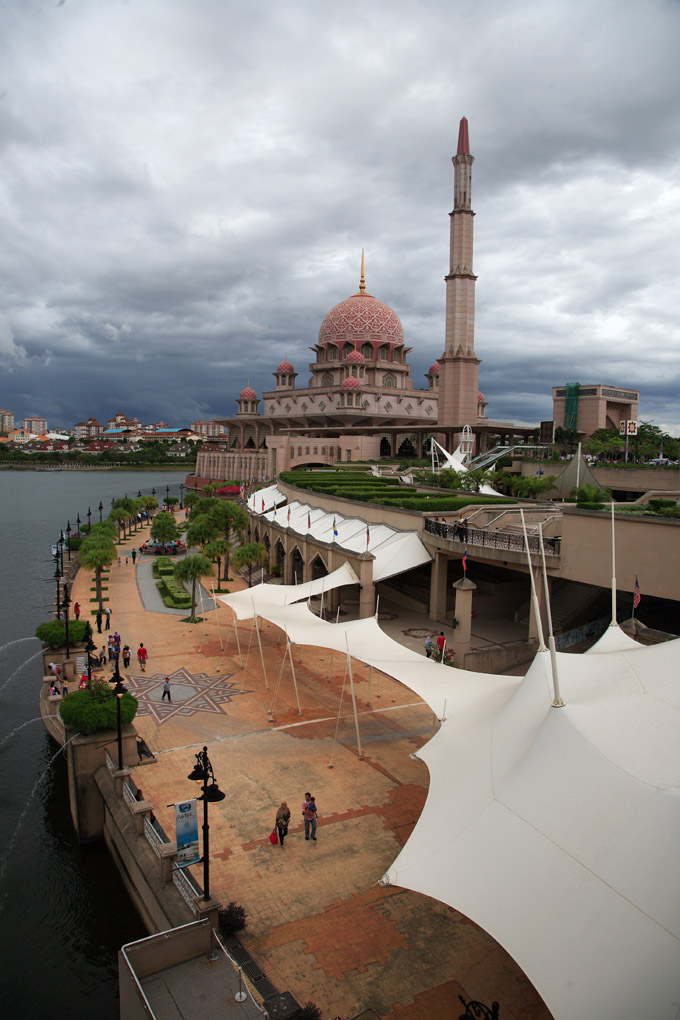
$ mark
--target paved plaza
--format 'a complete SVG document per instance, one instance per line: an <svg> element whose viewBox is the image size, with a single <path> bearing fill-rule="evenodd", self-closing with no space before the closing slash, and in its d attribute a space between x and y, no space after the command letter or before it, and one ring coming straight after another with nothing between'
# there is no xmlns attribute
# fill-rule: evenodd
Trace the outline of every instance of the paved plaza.
<svg viewBox="0 0 680 1020"><path fill-rule="evenodd" d="M339 1015L345 1020L364 1013L401 1020L436 1020L460 1015L458 995L488 1003L499 1000L502 1019L542 1020L551 1016L536 991L505 951L471 921L445 905L401 888L378 884L411 832L421 812L428 790L428 768L411 756L430 739L438 723L430 709L407 688L353 660L363 758L359 757L345 657L319 649L294 647L292 654L301 708L299 712L284 634L271 624L261 623L264 668L251 621L238 626L243 668L239 662L232 611L222 604L191 625L180 614L148 609L149 559L126 560L126 551L141 544L146 528L121 546L121 559L112 565L107 583L112 627L133 650L131 666L125 675L140 707L134 724L156 756L156 762L134 769L134 777L171 840L175 836L172 803L196 794L196 787L187 778L204 743L226 800L210 806L210 893L223 904L233 900L246 908L248 922L241 941L273 984L302 1002L315 1001L324 1018ZM422 630L439 631L425 617L383 603L387 633L413 648L423 649ZM300 807L306 790L315 795L319 811L317 842L305 840ZM283 847L269 843L277 808L283 799L291 806L291 827ZM91 574L81 568L73 586L72 599L89 606ZM142 641L150 653L145 674L138 671L134 651ZM172 701L162 700L162 682L169 676ZM247 586L241 578L227 585L232 593ZM202 865L192 869L201 883Z"/></svg>

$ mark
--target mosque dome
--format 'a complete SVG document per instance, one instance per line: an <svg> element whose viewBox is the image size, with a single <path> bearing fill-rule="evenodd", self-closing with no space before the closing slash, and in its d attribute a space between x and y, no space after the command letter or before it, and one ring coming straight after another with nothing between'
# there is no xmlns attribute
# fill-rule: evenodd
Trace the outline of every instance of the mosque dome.
<svg viewBox="0 0 680 1020"><path fill-rule="evenodd" d="M341 385L341 389L345 391L358 391L362 389L361 383L357 378L353 376L349 376L343 380Z"/></svg>
<svg viewBox="0 0 680 1020"><path fill-rule="evenodd" d="M361 291L333 307L324 318L319 331L319 344L326 346L329 343L342 344L349 342L358 345L366 342L381 343L389 343L394 346L404 345L403 327L397 315L389 306L367 293Z"/></svg>
<svg viewBox="0 0 680 1020"><path fill-rule="evenodd" d="M480 391L479 390L477 400L478 404L480 404L485 403L485 399L484 394Z"/></svg>
<svg viewBox="0 0 680 1020"><path fill-rule="evenodd" d="M249 386L241 391L239 399L252 401L257 399L257 395L255 391Z"/></svg>
<svg viewBox="0 0 680 1020"><path fill-rule="evenodd" d="M350 352L345 361L349 364L363 364L365 361L364 355L358 350L354 349L354 350Z"/></svg>
<svg viewBox="0 0 680 1020"><path fill-rule="evenodd" d="M279 364L276 370L276 374L295 374L294 366L287 360L285 360Z"/></svg>
<svg viewBox="0 0 680 1020"><path fill-rule="evenodd" d="M439 362L434 362L430 367L427 374L432 375L438 375L440 370Z"/></svg>

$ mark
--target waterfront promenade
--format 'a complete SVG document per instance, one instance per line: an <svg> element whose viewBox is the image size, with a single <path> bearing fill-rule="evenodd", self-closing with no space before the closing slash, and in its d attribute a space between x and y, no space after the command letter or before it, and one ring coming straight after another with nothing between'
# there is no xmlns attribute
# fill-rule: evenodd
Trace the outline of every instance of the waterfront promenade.
<svg viewBox="0 0 680 1020"><path fill-rule="evenodd" d="M426 798L429 777L425 765L410 756L432 736L436 723L431 712L412 692L374 671L369 695L369 671L353 660L364 759L358 757L349 687L343 692L346 660L325 650L294 647L293 656L302 712L298 710L283 633L265 622L261 632L266 678L251 622L238 627L244 667L239 664L231 610L221 604L200 623L188 624L179 614L150 609L149 558L141 557L134 566L128 552L149 534L144 528L120 547L121 559L111 567L107 584L112 630L118 630L134 654L129 671L122 671L141 706L134 724L156 756L156 762L134 769L134 778L171 840L175 837L172 803L199 793L187 777L195 763L195 754L206 744L225 801L210 806L211 894L223 903L233 900L246 908L248 923L241 940L275 987L290 991L300 1003L315 1001L325 1017L389 1017L398 1020L424 1020L459 1015L458 994L488 1003L499 1000L503 1019L543 1020L550 1015L539 996L509 956L475 924L444 905L398 887L381 888L378 882L411 832ZM422 648L425 619L392 606L385 613L390 635ZM305 841L300 806L306 790L315 794L319 810L318 841ZM291 806L291 827L283 848L269 844L277 807L283 799ZM90 605L90 574L81 568L70 595L84 607ZM134 651L142 641L150 652L145 674L138 669ZM165 677L170 677L172 702L161 701ZM240 578L228 587L233 592L247 586ZM201 883L202 866L192 868Z"/></svg>

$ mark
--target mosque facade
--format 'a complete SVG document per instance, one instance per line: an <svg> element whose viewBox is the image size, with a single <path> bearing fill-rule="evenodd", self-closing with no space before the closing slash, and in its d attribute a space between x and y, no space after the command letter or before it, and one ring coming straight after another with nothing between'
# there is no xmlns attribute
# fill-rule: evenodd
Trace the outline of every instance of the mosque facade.
<svg viewBox="0 0 680 1020"><path fill-rule="evenodd" d="M523 431L506 422L490 423L486 417L486 403L479 389L479 361L474 350L475 282L473 267L473 212L471 206L471 171L474 157L470 155L467 119L461 119L454 168L454 207L450 215L449 270L446 276L446 315L444 352L426 373L426 387L414 387L402 323L394 310L366 291L363 253L358 291L332 308L321 323L307 386L298 386L296 368L285 358L274 371L275 388L259 395L248 385L239 393L236 416L215 420L229 431L222 448L204 447L197 460L196 477L203 479L267 479L286 469L397 457L422 456L429 435L451 449L466 424L472 428L479 449L484 449L490 431L506 439Z"/></svg>

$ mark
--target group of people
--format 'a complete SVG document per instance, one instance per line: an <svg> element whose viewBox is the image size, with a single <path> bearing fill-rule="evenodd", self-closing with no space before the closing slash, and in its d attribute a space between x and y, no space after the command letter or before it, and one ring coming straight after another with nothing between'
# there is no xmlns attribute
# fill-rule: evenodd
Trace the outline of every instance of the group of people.
<svg viewBox="0 0 680 1020"><path fill-rule="evenodd" d="M468 519L460 515L453 525L448 524L445 518L437 519L433 517L432 521L434 532L438 536L466 542L468 541L469 529L469 524Z"/></svg>
<svg viewBox="0 0 680 1020"><path fill-rule="evenodd" d="M311 793L306 792L302 804L302 816L304 821L305 839L316 841L317 821L318 811L315 798ZM282 848L287 835L291 814L289 806L284 800L277 811L275 825L279 844Z"/></svg>
<svg viewBox="0 0 680 1020"><path fill-rule="evenodd" d="M98 610L95 616L98 633L102 633L102 623L105 623L105 630L109 632L111 621L111 609L107 606L104 611Z"/></svg>

